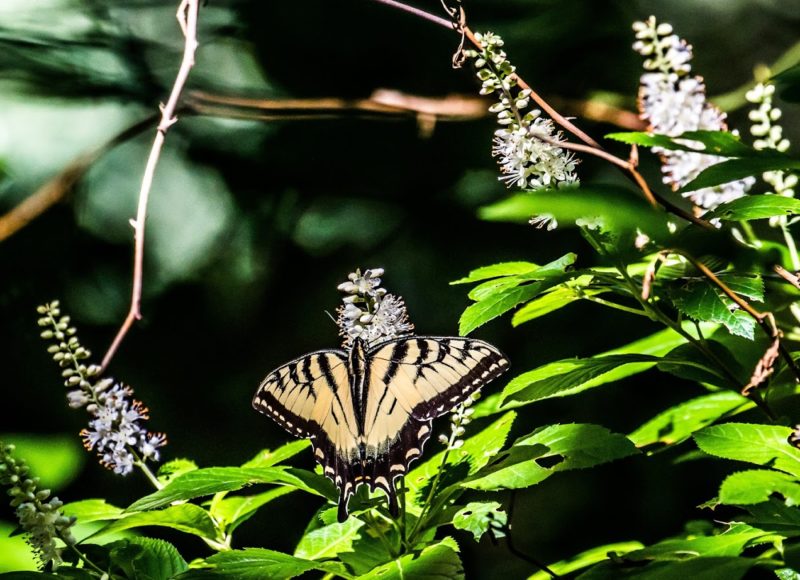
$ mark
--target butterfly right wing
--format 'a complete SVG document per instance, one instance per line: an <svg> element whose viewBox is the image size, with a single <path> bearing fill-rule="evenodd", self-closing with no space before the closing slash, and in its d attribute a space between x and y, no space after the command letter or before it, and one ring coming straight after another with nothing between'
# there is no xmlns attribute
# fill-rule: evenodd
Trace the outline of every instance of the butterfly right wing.
<svg viewBox="0 0 800 580"><path fill-rule="evenodd" d="M269 416L294 436L311 438L315 459L323 468L325 475L331 478L343 492L344 482L351 481L349 463L347 459L348 452L357 448L358 429L353 409L349 380L346 354L339 350L323 350L309 354L283 365L268 375L262 382L253 399L253 408Z"/></svg>

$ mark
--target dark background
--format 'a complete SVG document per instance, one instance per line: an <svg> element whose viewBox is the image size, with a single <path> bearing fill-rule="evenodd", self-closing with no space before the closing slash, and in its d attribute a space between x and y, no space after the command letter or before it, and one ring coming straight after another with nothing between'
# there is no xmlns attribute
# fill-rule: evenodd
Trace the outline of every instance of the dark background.
<svg viewBox="0 0 800 580"><path fill-rule="evenodd" d="M423 139L413 119L377 120L348 115L336 119L260 122L185 114L170 132L153 189L148 225L143 320L130 332L109 372L132 386L151 411L150 429L169 434L165 458L190 457L203 466L240 464L262 448L280 445L289 435L249 407L256 386L270 369L307 351L338 344L337 329L326 313L339 306L336 285L357 267L385 267L384 286L404 298L418 333L452 335L467 301L465 287L447 285L477 266L508 260L546 262L574 250L584 265L595 257L575 232L480 222L475 209L506 194L490 154L493 120L437 124L431 136ZM7 175L0 185L0 209L9 210L77 156L152 113L170 89L183 47L171 2L91 0L1 1L0 6L0 156ZM0 245L0 342L4 351L0 433L65 435L75 448L86 414L66 408L60 377L37 334L35 305L59 297L98 363L128 309L132 252L131 219L153 130L148 131L102 156L69 197ZM366 0L267 2L260 0L210 0L201 12L200 47L188 90L264 98L365 97L379 87L427 96L477 92L471 68L452 70L449 59L459 40L452 32ZM542 94L563 99L603 98L633 111L640 67L629 24L654 13L695 46L694 70L706 78L710 95L721 95L751 80L754 66L772 62L798 40L799 1L630 1L464 0L471 28L499 32L521 75ZM548 563L603 543L635 539L648 543L680 531L685 520L708 516L693 507L713 496L722 474L708 461L673 464L679 453L632 458L596 469L561 474L516 495L513 526L517 547ZM509 354L515 374L559 358L591 355L658 330L656 326L589 304L579 304L513 330L506 317L475 332ZM651 372L577 397L543 402L522 410L514 431L519 435L550 423L595 422L624 434L697 388L669 376ZM319 502L298 493L279 500L239 529L235 547L260 546L291 552ZM121 480L84 453L76 477L55 490L64 501L101 496L121 506L150 491L140 474ZM457 534L469 577L525 576L534 570L500 546L476 546L468 536ZM578 167L583 182L625 182L619 174L592 159ZM161 531L193 558L208 553L201 541ZM787 134L797 142L797 107L784 106ZM577 123L596 138L619 128L578 119ZM747 135L746 113L736 110L730 121ZM657 166L644 158L646 173L658 184ZM440 15L440 3L428 0L417 5ZM302 454L297 463L311 468L311 454Z"/></svg>

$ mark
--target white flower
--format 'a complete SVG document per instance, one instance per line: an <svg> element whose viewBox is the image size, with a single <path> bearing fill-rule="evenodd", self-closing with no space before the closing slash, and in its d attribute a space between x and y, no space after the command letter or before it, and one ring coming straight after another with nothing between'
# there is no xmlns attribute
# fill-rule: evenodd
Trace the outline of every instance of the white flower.
<svg viewBox="0 0 800 580"><path fill-rule="evenodd" d="M343 299L343 305L339 307L337 321L345 348L350 348L356 338L363 339L368 345L413 332L413 325L409 322L406 309L402 299L389 294L380 285L384 269L370 269L361 274L360 269L348 276L349 281L339 285L338 289L348 294Z"/></svg>
<svg viewBox="0 0 800 580"><path fill-rule="evenodd" d="M137 459L133 453L138 451L142 459L158 459L159 455L157 449L167 443L164 435L149 433L141 426L140 422L149 418L147 409L138 401L132 399L133 391L128 387L117 384L110 389L98 395L99 405L92 405L87 408L94 417L89 423L89 427L81 432L85 447L90 450L94 449L101 458L101 463L106 467L121 475L126 475L132 471Z"/></svg>
<svg viewBox="0 0 800 580"><path fill-rule="evenodd" d="M558 225L556 218L550 214L542 214L531 217L528 223L538 229L542 229L544 226L549 231L555 230Z"/></svg>
<svg viewBox="0 0 800 580"><path fill-rule="evenodd" d="M648 122L650 131L673 137L694 130L727 131L726 115L715 106L706 100L706 90L702 77L687 75L691 70L690 62L692 55L691 46L672 33L672 27L667 24L658 24L652 15L646 22L638 22L633 25L637 40L633 46L634 50L647 57L643 65L648 72L643 74L640 80L639 103L641 117ZM676 190L693 180L705 169L722 161L721 157L692 152L668 150L654 147L653 151L662 157L663 182ZM685 193L698 207L712 209L723 203L744 196L754 183L752 177L717 186Z"/></svg>

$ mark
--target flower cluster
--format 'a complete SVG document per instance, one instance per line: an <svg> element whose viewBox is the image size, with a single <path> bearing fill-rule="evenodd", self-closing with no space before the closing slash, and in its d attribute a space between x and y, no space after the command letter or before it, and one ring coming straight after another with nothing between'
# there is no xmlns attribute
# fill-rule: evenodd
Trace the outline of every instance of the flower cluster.
<svg viewBox="0 0 800 580"><path fill-rule="evenodd" d="M466 55L473 59L482 86L480 91L481 95L498 94L498 100L488 109L497 115L498 124L502 126L495 132L492 154L497 158L502 175L500 179L510 186L528 189L559 187L578 183L575 167L578 162L571 153L558 145L565 142L561 132L556 130L552 120L542 117L540 111L536 109L523 113L530 103L530 89L518 90L515 70L502 49L503 41L498 35L489 32L475 35L482 47L481 51L472 50L466 51Z"/></svg>
<svg viewBox="0 0 800 580"><path fill-rule="evenodd" d="M75 523L75 518L65 516L60 509L63 504L56 496L51 497L48 489L38 489L39 479L28 477L29 469L24 462L13 457L14 446L0 443L0 485L9 486L8 493L11 497L11 506L15 508L21 529L26 533L28 542L38 557L42 568L49 565L58 566L61 562L61 551L56 542L56 537L68 545L74 544L75 540L69 528Z"/></svg>
<svg viewBox="0 0 800 580"><path fill-rule="evenodd" d="M459 449L464 443L462 437L466 431L465 427L472 421L471 417L474 413L473 404L480 399L481 395L480 391L475 391L465 400L454 408L451 415L451 428L450 435L440 434L438 440L450 450Z"/></svg>
<svg viewBox="0 0 800 580"><path fill-rule="evenodd" d="M76 409L85 407L91 416L88 429L80 431L85 447L96 452L101 459L101 464L119 474L126 475L131 472L135 463L147 460L159 461L159 448L166 444L166 438L163 434L147 432L140 423L148 418L147 409L140 402L133 399L133 390L108 378L99 378L100 370L99 366L83 364L92 354L80 344L75 329L69 325L69 316L62 316L58 300L38 308L38 313L43 316L38 321L39 326L47 328L41 332L42 339L54 341L47 349L62 369L65 385L68 389L67 398L69 406Z"/></svg>
<svg viewBox="0 0 800 580"><path fill-rule="evenodd" d="M362 338L369 346L380 341L411 333L414 327L408 319L407 311L402 299L391 294L381 287L381 277L385 271L381 268L366 269L363 274L358 270L348 275L348 281L339 285L338 289L347 294L343 299L343 305L337 309L337 321L343 340L343 345L348 349L356 338Z"/></svg>
<svg viewBox="0 0 800 580"><path fill-rule="evenodd" d="M652 15L647 21L634 23L633 28L637 39L632 48L645 57L644 66L646 72L640 78L639 105L641 117L648 122L650 131L675 138L685 132L698 130L727 131L726 115L714 105L706 101L706 89L702 77L691 74L692 47L673 33L671 25L664 23L658 24ZM676 190L693 180L705 169L722 161L720 157L706 154L653 148L662 158L663 181ZM686 193L698 207L711 210L720 204L743 196L754 184L752 177Z"/></svg>
<svg viewBox="0 0 800 580"><path fill-rule="evenodd" d="M749 112L749 119L754 123L750 129L752 135L756 138L753 144L754 148L759 150L772 149L783 153L789 149L790 143L783 135L783 127L777 123L781 116L781 110L773 105L774 85L759 84L746 93L747 100L759 106ZM794 197L794 189L798 183L797 175L780 171L770 171L761 175L765 182L771 186L773 194L788 197ZM787 216L778 216L770 219L770 224L774 226L786 225L788 221Z"/></svg>

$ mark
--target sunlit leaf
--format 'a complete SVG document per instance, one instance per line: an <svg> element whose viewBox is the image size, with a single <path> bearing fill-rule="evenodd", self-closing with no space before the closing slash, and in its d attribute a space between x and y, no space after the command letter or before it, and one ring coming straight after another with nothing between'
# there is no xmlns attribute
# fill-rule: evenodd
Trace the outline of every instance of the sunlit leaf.
<svg viewBox="0 0 800 580"><path fill-rule="evenodd" d="M93 535L98 536L116 533L123 530L148 526L154 526L167 527L205 538L216 539L217 534L214 522L206 510L194 504L186 503L167 507L162 510L130 513L108 524Z"/></svg>
<svg viewBox="0 0 800 580"><path fill-rule="evenodd" d="M452 523L455 528L471 532L476 542L486 533L490 531L494 537L505 537L504 531L507 521L507 515L501 508L499 502L470 502L453 516Z"/></svg>
<svg viewBox="0 0 800 580"><path fill-rule="evenodd" d="M719 219L725 221L743 221L769 218L775 216L790 216L800 213L800 200L776 195L750 195L722 204L704 216L707 219Z"/></svg>
<svg viewBox="0 0 800 580"><path fill-rule="evenodd" d="M325 563L312 562L283 553L271 550L259 548L248 548L241 550L233 550L218 553L196 564L203 567L191 569L176 577L179 580L192 580L219 579L224 578L228 580L262 580L268 578L272 580L288 580L311 570L319 570L323 571L327 570Z"/></svg>
<svg viewBox="0 0 800 580"><path fill-rule="evenodd" d="M125 514L123 509L109 504L103 499L88 499L64 504L61 509L66 515L76 517L80 523L87 523L97 521L104 521L116 519L121 517Z"/></svg>
<svg viewBox="0 0 800 580"><path fill-rule="evenodd" d="M693 557L686 559L676 559L672 561L657 561L645 566L639 561L627 566L608 561L600 563L579 576L577 580L690 580L741 580L749 570L761 562L757 559L734 557Z"/></svg>
<svg viewBox="0 0 800 580"><path fill-rule="evenodd" d="M593 279L592 275L583 275L550 290L529 302L516 311L512 318L512 326L517 326L543 316L588 296L594 296L606 292L606 289L598 289L589 287Z"/></svg>
<svg viewBox="0 0 800 580"><path fill-rule="evenodd" d="M358 539L360 535L359 531L365 523L355 517L351 517L343 523L336 522L314 530L304 535L295 549L295 556L308 560L320 560L334 558L341 552L349 552L353 550L353 542Z"/></svg>
<svg viewBox="0 0 800 580"><path fill-rule="evenodd" d="M625 143L648 147L659 147L665 149L711 154L726 157L762 156L770 154L758 151L744 144L738 136L726 131L703 131L690 131L674 137L665 135L645 132L621 132L604 135L606 138Z"/></svg>
<svg viewBox="0 0 800 580"><path fill-rule="evenodd" d="M443 542L427 547L418 554L408 554L358 577L358 580L441 580L446 579L458 580L464 578L464 570L457 553L449 542Z"/></svg>
<svg viewBox="0 0 800 580"><path fill-rule="evenodd" d="M752 176L759 176L765 172L800 169L800 161L778 153L773 153L768 156L755 158L749 157L730 159L709 166L705 169L694 179L679 189L680 194L714 186L720 185ZM759 195L756 197L771 197L773 196Z"/></svg>
<svg viewBox="0 0 800 580"><path fill-rule="evenodd" d="M516 441L509 451L496 463L490 465L462 483L464 487L484 490L517 489L537 484L557 472L590 467L632 455L638 452L632 442L623 435L613 433L601 426L589 424L566 424L543 427Z"/></svg>
<svg viewBox="0 0 800 580"><path fill-rule="evenodd" d="M270 467L288 460L309 447L311 443L309 439L299 439L288 443L274 450L265 449L261 451L252 459L242 465L245 468L251 468Z"/></svg>
<svg viewBox="0 0 800 580"><path fill-rule="evenodd" d="M163 540L142 537L121 540L108 545L111 562L123 570L128 578L134 578L144 580L166 580L188 569L187 563L173 545Z"/></svg>
<svg viewBox="0 0 800 580"><path fill-rule="evenodd" d="M537 270L540 266L531 262L518 261L514 262L505 262L482 267L470 271L468 275L457 280L450 282L451 285L471 283L499 277L504 277L513 275L524 274Z"/></svg>
<svg viewBox="0 0 800 580"><path fill-rule="evenodd" d="M138 511L155 509L169 504L174 501L191 499L208 495L223 491L233 491L252 484L267 483L286 485L337 501L338 495L329 480L319 475L297 469L277 467L251 468L227 467L215 467L194 470L177 477L162 489L140 499L127 508L128 511Z"/></svg>
<svg viewBox="0 0 800 580"><path fill-rule="evenodd" d="M686 440L695 432L728 415L748 409L754 406L752 402L734 391L720 391L692 399L671 408L661 413L631 433L629 437L639 448L658 443L666 445L673 445Z"/></svg>
<svg viewBox="0 0 800 580"><path fill-rule="evenodd" d="M701 450L714 456L772 467L800 478L800 451L788 443L788 438L791 433L791 428L774 425L763 425L740 423L728 423L708 427L694 434L694 439Z"/></svg>
<svg viewBox="0 0 800 580"><path fill-rule="evenodd" d="M243 496L228 496L218 501L212 502L210 509L211 515L225 525L229 525L232 530L251 517L262 507L275 499L296 491L294 487L282 486L255 495Z"/></svg>
<svg viewBox="0 0 800 580"><path fill-rule="evenodd" d="M723 324L731 333L751 340L754 338L755 320L748 314L741 309L732 307L733 303L731 299L724 295L706 279L692 280L671 291L670 295L673 303L682 313L697 321Z"/></svg>
<svg viewBox="0 0 800 580"><path fill-rule="evenodd" d="M777 471L765 470L748 470L735 473L727 477L722 483L719 493L719 500L721 504L738 505L756 504L767 501L773 493L778 493L794 505L800 505L800 483L795 477Z"/></svg>
<svg viewBox="0 0 800 580"><path fill-rule="evenodd" d="M643 548L643 543L635 542L622 542L595 547L580 553L567 559L553 564L549 564L548 568L557 574L564 575L572 573L608 559L612 553L616 556L623 555L629 552ZM528 577L528 580L550 580L551 576L546 572L541 570Z"/></svg>

